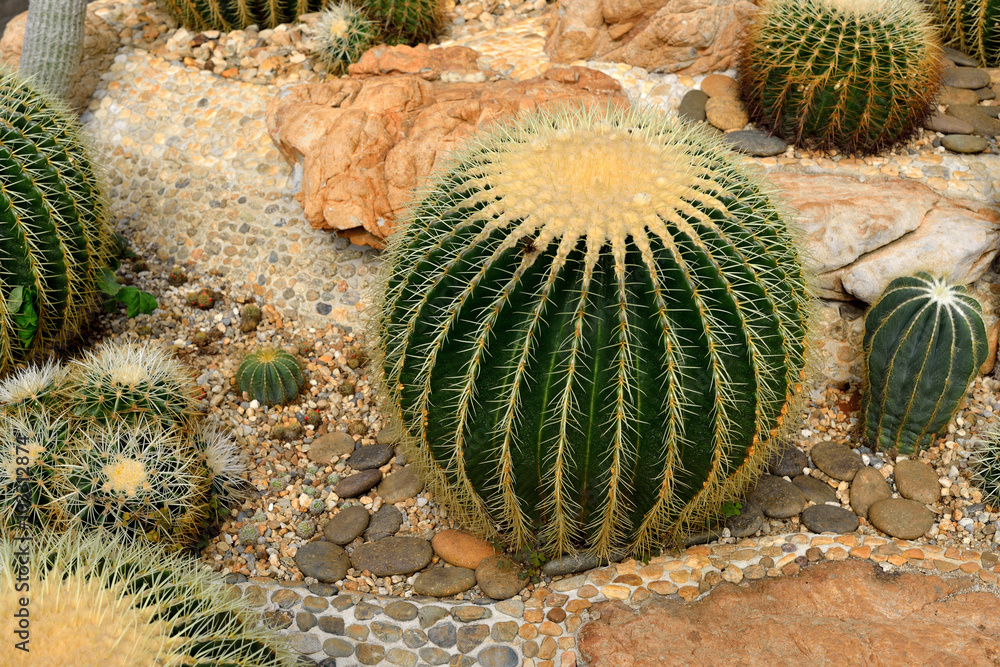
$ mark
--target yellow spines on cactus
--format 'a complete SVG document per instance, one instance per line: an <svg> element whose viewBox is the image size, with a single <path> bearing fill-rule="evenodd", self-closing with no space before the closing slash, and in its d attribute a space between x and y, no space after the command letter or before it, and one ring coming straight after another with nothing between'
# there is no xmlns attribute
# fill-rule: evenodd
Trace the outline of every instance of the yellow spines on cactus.
<svg viewBox="0 0 1000 667"><path fill-rule="evenodd" d="M976 58L988 68L1000 67L1000 0L930 0L931 6L935 9L945 35L951 45Z"/></svg>

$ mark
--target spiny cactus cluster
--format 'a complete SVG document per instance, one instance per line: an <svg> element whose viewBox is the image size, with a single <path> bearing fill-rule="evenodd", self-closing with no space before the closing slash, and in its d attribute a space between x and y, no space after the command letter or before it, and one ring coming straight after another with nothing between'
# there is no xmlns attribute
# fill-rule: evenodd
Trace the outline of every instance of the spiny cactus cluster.
<svg viewBox="0 0 1000 667"><path fill-rule="evenodd" d="M1000 67L1000 0L929 0L936 13L944 34L950 43L958 49L978 59L986 67Z"/></svg>
<svg viewBox="0 0 1000 667"><path fill-rule="evenodd" d="M972 459L973 479L974 484L983 492L983 500L996 508L1000 508L1000 432L994 431L989 437L987 441L979 444Z"/></svg>
<svg viewBox="0 0 1000 667"><path fill-rule="evenodd" d="M110 264L112 237L108 204L99 187L97 175L79 132L79 126L61 102L47 95L4 67L0 72L0 210L5 211L0 222L0 256L2 260L2 279L0 283L0 376L75 336L96 301L99 277Z"/></svg>
<svg viewBox="0 0 1000 667"><path fill-rule="evenodd" d="M854 153L873 153L908 138L930 112L940 85L942 62L938 35L927 8L918 0L765 0L752 20L745 36L738 74L740 92L752 121L797 144L808 139L823 147L835 147Z"/></svg>
<svg viewBox="0 0 1000 667"><path fill-rule="evenodd" d="M240 391L246 393L263 405L269 406L287 403L296 397L304 381L298 360L291 354L278 348L268 347L249 354L244 359L239 366L236 377Z"/></svg>
<svg viewBox="0 0 1000 667"><path fill-rule="evenodd" d="M378 24L359 8L349 3L339 3L331 6L323 12L315 27L317 47L316 54L319 60L335 75L346 71L347 65L358 61L363 53L379 41L381 34Z"/></svg>
<svg viewBox="0 0 1000 667"><path fill-rule="evenodd" d="M962 287L920 271L914 276L894 279L865 317L864 352L867 379L862 404L866 435L870 442L882 449L910 454L928 446L946 428L987 355L986 330L979 302Z"/></svg>
<svg viewBox="0 0 1000 667"><path fill-rule="evenodd" d="M8 664L148 667L154 665L191 665L241 667L291 667L296 663L286 637L261 624L245 598L229 594L220 575L202 570L195 560L168 554L150 546L126 542L119 537L99 531L92 534L43 535L32 542L25 562L23 545L7 538L0 540L0 607L9 618L24 604L19 600L29 594L18 584L27 583L30 590L31 641L28 662ZM0 637L7 657L17 654L17 622L0 623Z"/></svg>
<svg viewBox="0 0 1000 667"><path fill-rule="evenodd" d="M432 179L401 230L390 239L374 328L389 410L399 410L410 450L438 499L482 534L503 536L515 549L539 542L550 555L582 549L604 557L619 550L644 554L716 517L723 502L736 500L764 467L803 372L808 298L795 234L759 178L705 131L650 112L608 109L529 114L486 131Z"/></svg>

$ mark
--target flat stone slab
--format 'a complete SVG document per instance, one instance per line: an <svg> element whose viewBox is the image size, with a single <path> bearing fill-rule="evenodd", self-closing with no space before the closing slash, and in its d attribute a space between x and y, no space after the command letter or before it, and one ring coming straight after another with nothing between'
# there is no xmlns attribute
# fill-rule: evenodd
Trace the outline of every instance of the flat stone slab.
<svg viewBox="0 0 1000 667"><path fill-rule="evenodd" d="M813 447L810 453L813 462L818 469L834 479L845 481L851 481L864 464L860 456L844 444L831 442L820 442Z"/></svg>
<svg viewBox="0 0 1000 667"><path fill-rule="evenodd" d="M924 535L934 524L934 514L922 504L918 502L901 498L888 498L876 502L868 509L868 519L875 528L893 537L901 539L916 539Z"/></svg>
<svg viewBox="0 0 1000 667"><path fill-rule="evenodd" d="M355 448L355 442L352 436L344 432L337 431L332 433L327 433L316 438L309 446L307 457L312 461L326 465L334 464L344 455L350 454Z"/></svg>
<svg viewBox="0 0 1000 667"><path fill-rule="evenodd" d="M412 467L404 467L384 477L376 492L382 498L385 503L392 504L414 497L423 489L424 484Z"/></svg>
<svg viewBox="0 0 1000 667"><path fill-rule="evenodd" d="M485 594L493 599L502 600L511 598L518 594L528 582L527 578L522 578L522 569L520 565L504 556L498 555L484 558L475 571L477 582Z"/></svg>
<svg viewBox="0 0 1000 667"><path fill-rule="evenodd" d="M376 576L386 576L400 574L410 574L420 570L430 563L433 554L430 543L426 540L416 537L402 537L394 536L361 545L354 550L350 558L353 567L360 571L367 570Z"/></svg>
<svg viewBox="0 0 1000 667"><path fill-rule="evenodd" d="M377 469L365 470L349 476L341 480L334 489L334 493L341 498L354 498L360 496L376 486L382 479L382 473Z"/></svg>
<svg viewBox="0 0 1000 667"><path fill-rule="evenodd" d="M740 130L727 133L722 138L736 150L756 157L768 157L784 153L788 145L785 141L778 137L769 135L758 130Z"/></svg>
<svg viewBox="0 0 1000 667"><path fill-rule="evenodd" d="M365 534L366 539L370 541L380 540L393 535L398 531L401 526L403 521L403 517L400 511L392 505L384 505L372 516Z"/></svg>
<svg viewBox="0 0 1000 667"><path fill-rule="evenodd" d="M322 582L334 582L345 578L352 563L346 553L341 547L326 541L313 541L299 547L294 558L297 566L304 576L314 578Z"/></svg>

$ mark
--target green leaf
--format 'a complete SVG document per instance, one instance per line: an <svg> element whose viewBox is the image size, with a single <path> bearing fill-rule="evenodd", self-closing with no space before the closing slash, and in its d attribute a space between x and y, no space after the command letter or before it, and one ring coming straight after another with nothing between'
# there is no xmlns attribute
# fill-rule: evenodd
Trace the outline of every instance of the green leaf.
<svg viewBox="0 0 1000 667"><path fill-rule="evenodd" d="M151 314L158 306L156 299L150 294L131 286L125 286L120 289L116 296L118 300L126 305L127 309L127 316L131 318L139 314Z"/></svg>
<svg viewBox="0 0 1000 667"><path fill-rule="evenodd" d="M98 286L101 290L103 292L109 296L116 296L122 287L117 281L117 279L113 271L107 268L101 268L98 277Z"/></svg>
<svg viewBox="0 0 1000 667"><path fill-rule="evenodd" d="M741 503L737 502L726 502L721 505L721 511L723 515L727 517L731 517L735 516L739 514L742 507Z"/></svg>
<svg viewBox="0 0 1000 667"><path fill-rule="evenodd" d="M15 313L20 310L23 300L23 286L18 285L12 289L6 301L7 312Z"/></svg>

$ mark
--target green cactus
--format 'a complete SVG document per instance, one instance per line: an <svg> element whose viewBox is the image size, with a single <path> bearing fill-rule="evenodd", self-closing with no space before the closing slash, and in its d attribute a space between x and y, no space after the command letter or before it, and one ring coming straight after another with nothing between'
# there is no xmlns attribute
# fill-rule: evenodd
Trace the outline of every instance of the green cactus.
<svg viewBox="0 0 1000 667"><path fill-rule="evenodd" d="M3 265L0 283L0 375L75 336L98 297L98 279L109 264L113 244L107 201L101 193L95 172L79 134L79 126L60 103L5 69L0 69L0 190L0 255Z"/></svg>
<svg viewBox="0 0 1000 667"><path fill-rule="evenodd" d="M403 44L414 44L431 41L440 30L444 21L444 8L441 0L365 0L364 8L370 17L382 25L382 32L385 42L390 45Z"/></svg>
<svg viewBox="0 0 1000 667"><path fill-rule="evenodd" d="M44 406L22 406L19 410L0 413L0 528L5 532L16 527L21 532L43 528L50 529L61 525L61 514L55 500L58 495L56 481L58 468L66 449L67 425L65 421L52 415Z"/></svg>
<svg viewBox="0 0 1000 667"><path fill-rule="evenodd" d="M0 542L0 609L12 615L24 606L21 600L30 593L31 629L44 632L46 641L38 641L32 633L28 662L15 662L15 645L23 639L14 635L18 623L8 622L0 626L0 637L12 662L6 664L148 667L154 665L179 665L225 667L292 667L296 662L287 638L259 623L260 610L251 608L247 598L234 594L217 573L204 570L196 560L147 545L135 544L103 532L74 533L42 535L25 549L24 544L5 537Z"/></svg>
<svg viewBox="0 0 1000 667"><path fill-rule="evenodd" d="M189 30L199 31L216 30L226 32L234 30L241 30L251 25L256 25L260 28L273 28L282 23L289 23L297 19L300 15L320 10L324 0L270 0L263 2L256 0L157 0L157 4L164 10L176 18L179 23Z"/></svg>
<svg viewBox="0 0 1000 667"><path fill-rule="evenodd" d="M58 360L50 359L41 365L33 364L19 370L0 382L0 412L11 412L23 408L32 408L43 406L60 411L61 402L58 398L58 393L65 379L65 370Z"/></svg>
<svg viewBox="0 0 1000 667"><path fill-rule="evenodd" d="M78 418L88 418L104 422L120 419L133 422L139 419L161 421L165 428L189 429L197 412L195 397L198 389L191 374L167 349L153 345L105 343L84 357L70 364L64 389L72 414Z"/></svg>
<svg viewBox="0 0 1000 667"><path fill-rule="evenodd" d="M1000 508L1000 432L993 431L985 442L981 442L976 448L971 462L973 471L973 482L983 493L983 500L996 508Z"/></svg>
<svg viewBox="0 0 1000 667"><path fill-rule="evenodd" d="M243 333L248 333L255 330L261 322L262 316L260 307L253 303L249 303L242 308L240 315L240 331Z"/></svg>
<svg viewBox="0 0 1000 667"><path fill-rule="evenodd" d="M865 319L864 354L867 377L862 402L865 433L872 444L884 450L894 449L901 454L909 454L926 447L946 428L987 355L987 336L980 303L962 287L950 285L945 281L921 271L914 276L894 279L868 312Z"/></svg>
<svg viewBox="0 0 1000 667"><path fill-rule="evenodd" d="M976 58L987 67L1000 67L1000 0L929 0L936 13L946 38L956 48Z"/></svg>
<svg viewBox="0 0 1000 667"><path fill-rule="evenodd" d="M349 3L340 3L331 6L323 12L315 27L317 48L316 55L329 71L338 74L346 71L347 66L358 61L363 53L378 42L380 37L378 25L373 21L359 8Z"/></svg>
<svg viewBox="0 0 1000 667"><path fill-rule="evenodd" d="M797 144L808 138L823 147L835 146L851 153L873 153L908 138L931 112L940 85L942 66L942 50L929 12L919 0L765 0L748 27L738 67L739 91L753 122Z"/></svg>
<svg viewBox="0 0 1000 667"><path fill-rule="evenodd" d="M215 424L205 421L197 426L191 441L207 471L207 476L210 482L210 494L221 506L230 507L243 501L248 497L250 486L243 476L247 471L247 462L244 455L234 441L230 433Z"/></svg>
<svg viewBox="0 0 1000 667"><path fill-rule="evenodd" d="M408 458L418 462L436 498L483 535L503 535L516 550L539 541L550 555L582 549L603 557L622 549L642 554L717 516L721 503L736 500L764 467L803 370L808 297L796 242L789 223L757 176L706 130L646 111L608 110L536 112L486 131L431 180L400 231L390 238L373 327L390 411L397 411L408 433Z"/></svg>
<svg viewBox="0 0 1000 667"><path fill-rule="evenodd" d="M83 54L87 0L33 0L29 7L19 65L19 71L22 76L31 77L34 82L64 99L68 98L73 79Z"/></svg>
<svg viewBox="0 0 1000 667"><path fill-rule="evenodd" d="M276 348L265 348L247 355L239 366L236 377L240 391L245 392L260 403L267 406L283 404L293 400L297 395L304 381L297 359L289 353Z"/></svg>

